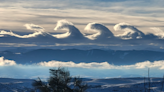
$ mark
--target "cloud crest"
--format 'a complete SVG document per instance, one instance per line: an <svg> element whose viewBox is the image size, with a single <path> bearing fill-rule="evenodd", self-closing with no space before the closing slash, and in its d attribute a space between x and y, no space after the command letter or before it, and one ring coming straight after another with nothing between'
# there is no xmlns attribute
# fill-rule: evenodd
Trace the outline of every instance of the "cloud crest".
<svg viewBox="0 0 164 92"><path fill-rule="evenodd" d="M112 32L106 27L103 25L102 24L93 22L94 23L91 23L87 24L87 25L84 30L89 32L96 31L96 33L95 34L84 36L92 40L106 38L110 38L114 36Z"/></svg>
<svg viewBox="0 0 164 92"><path fill-rule="evenodd" d="M44 28L38 25L32 24L26 24L24 25L27 29L32 30L42 32L44 32Z"/></svg>
<svg viewBox="0 0 164 92"><path fill-rule="evenodd" d="M124 33L119 35L118 36L124 39L139 39L144 37L145 35L145 34L133 26L127 23L120 23L118 24L117 24L114 26L114 30L117 31L124 31Z"/></svg>
<svg viewBox="0 0 164 92"><path fill-rule="evenodd" d="M57 35L53 35L54 37L59 38L69 38L67 37L74 38L83 38L83 36L81 32L74 26L74 24L66 20L59 20L57 23L56 28L55 26L54 30L66 30L67 32L63 34Z"/></svg>
<svg viewBox="0 0 164 92"><path fill-rule="evenodd" d="M164 31L159 28L155 27L153 27L149 28L155 31L154 35L158 36L161 40L162 39L164 38Z"/></svg>

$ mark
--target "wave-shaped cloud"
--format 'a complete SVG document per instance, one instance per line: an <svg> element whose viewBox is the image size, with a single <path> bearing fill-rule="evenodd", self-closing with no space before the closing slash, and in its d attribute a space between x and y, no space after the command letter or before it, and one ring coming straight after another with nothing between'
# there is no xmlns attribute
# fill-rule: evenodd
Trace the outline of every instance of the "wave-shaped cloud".
<svg viewBox="0 0 164 92"><path fill-rule="evenodd" d="M97 33L90 35L84 36L92 40L104 38L110 38L114 36L112 32L106 27L103 25L99 23L89 23L85 28L84 30L89 32L96 31Z"/></svg>
<svg viewBox="0 0 164 92"><path fill-rule="evenodd" d="M26 24L24 25L27 29L32 30L39 31L40 32L44 32L44 28L38 25L32 24Z"/></svg>
<svg viewBox="0 0 164 92"><path fill-rule="evenodd" d="M114 27L114 30L117 31L126 31L122 34L118 35L120 37L124 39L137 39L142 38L146 35L144 33L139 30L135 27L127 23L118 23L120 24L116 24Z"/></svg>
<svg viewBox="0 0 164 92"><path fill-rule="evenodd" d="M57 38L66 38L70 37L77 38L83 38L84 37L82 33L74 26L74 24L66 20L59 20L57 23L56 28L55 26L54 30L67 30L67 32L63 34L53 35L51 35Z"/></svg>
<svg viewBox="0 0 164 92"><path fill-rule="evenodd" d="M39 47L44 45L44 47L52 46L50 47L55 48L56 48L55 44L68 44L72 43L77 44L82 44L86 46L90 46L93 44L94 44L94 48L99 48L101 44L101 46L106 46L116 50L116 48L123 49L123 50L128 48L130 51L130 48L136 49L143 49L148 48L150 47L158 50L164 47L163 40L163 31L159 30L158 31L158 32L150 34L145 34L133 26L129 24L125 23L120 23L114 26L114 29L117 31L125 31L124 33L119 35L120 36L113 35L113 33L105 26L99 23L90 23L85 27L85 31L89 31L88 33L94 32L98 32L90 35L89 35L86 33L81 33L74 25L74 24L66 20L59 20L57 23L56 27L53 29L58 31L62 30L66 30L68 31L62 34L58 34L54 35L49 33L44 30L44 28L38 25L32 24L25 24L25 26L28 30L32 30L35 32L30 34L24 35L20 35L15 33L11 31L5 30L1 30L0 33L0 43L29 43L34 42L32 43ZM149 44L153 44L152 43L154 44L150 46ZM22 38L26 38L27 39L22 39ZM67 46L69 45L65 45L65 47Z"/></svg>
<svg viewBox="0 0 164 92"><path fill-rule="evenodd" d="M164 31L159 28L155 27L153 27L149 28L155 31L154 35L158 36L158 37L163 39L164 37Z"/></svg>
<svg viewBox="0 0 164 92"><path fill-rule="evenodd" d="M4 30L1 30L0 33L0 37L5 37L12 36L20 38L28 38L35 37L39 35L43 35L43 32L40 31L32 33L33 34L23 35L22 36L12 32L13 31L8 32Z"/></svg>
<svg viewBox="0 0 164 92"><path fill-rule="evenodd" d="M10 32L3 30L0 31L0 37L4 37L13 36L19 38L30 38L40 36L38 35L44 36L48 36L58 38L58 39L63 38L74 38L78 39L79 38L87 38L91 40L99 39L110 38L114 37L114 35L107 27L102 24L93 22L88 24L87 25L84 30L89 32L91 33L93 31L97 33L94 33L90 35L86 35L85 33L81 33L74 25L74 24L66 20L59 20L57 23L56 28L55 26L54 30L66 30L68 31L62 34L53 35L49 33L44 31L44 28L38 25L32 24L26 24L24 25L27 29L35 31L34 33L26 35L19 35L10 31ZM120 37L122 39L137 39L147 37L151 38L150 37L150 35L146 35L135 27L129 24L125 23L119 23L114 26L114 30L117 31L126 31L122 34L116 36ZM158 31L155 35L158 36L159 36L159 38L164 38L163 31L156 28L150 28L156 31ZM153 35L154 37L154 34L152 34Z"/></svg>
<svg viewBox="0 0 164 92"><path fill-rule="evenodd" d="M51 36L49 33L44 31L44 28L38 25L32 24L26 24L24 25L27 29L35 31L34 33L25 35L19 35L15 33L13 33L10 29L10 32L3 30L0 31L0 37L6 37L11 36L19 38L31 38L36 37L40 35L45 36L47 35Z"/></svg>
<svg viewBox="0 0 164 92"><path fill-rule="evenodd" d="M16 65L15 61L11 60L4 59L4 57L0 57L0 66L9 66Z"/></svg>

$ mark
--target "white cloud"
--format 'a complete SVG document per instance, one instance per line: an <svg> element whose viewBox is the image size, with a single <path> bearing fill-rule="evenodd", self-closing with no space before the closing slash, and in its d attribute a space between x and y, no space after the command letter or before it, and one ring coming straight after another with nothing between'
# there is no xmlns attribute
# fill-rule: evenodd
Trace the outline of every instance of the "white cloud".
<svg viewBox="0 0 164 92"><path fill-rule="evenodd" d="M45 62L41 62L36 64L31 64L34 65L40 66L51 67L60 67L58 66L65 67L70 67L81 68L100 69L140 69L155 68L163 70L164 68L164 60L156 61L152 62L148 61L141 62L131 65L116 65L110 64L107 62L103 62L99 63L95 62L87 63L83 62L79 63L75 63L71 61L67 62L59 61L52 60L52 61ZM17 65L19 66L19 64L15 64L17 63L13 60L8 60L3 58L5 57L0 57L0 66L8 66ZM24 66L25 65L20 65L20 66Z"/></svg>
<svg viewBox="0 0 164 92"><path fill-rule="evenodd" d="M100 38L109 38L113 37L113 33L106 27L102 24L93 22L94 23L89 23L85 28L84 30L90 33L95 32L97 33L94 33L91 35L84 36L92 40L94 40Z"/></svg>
<svg viewBox="0 0 164 92"><path fill-rule="evenodd" d="M38 46L36 44L32 44L20 43L0 43L0 47L25 47Z"/></svg>
<svg viewBox="0 0 164 92"><path fill-rule="evenodd" d="M4 37L10 35L8 36L12 36L20 38L29 38L39 36L37 35L42 35L43 33L41 31L35 32L31 34L26 35L22 35L22 36L14 33L11 31L9 32L2 30L0 32L0 37Z"/></svg>
<svg viewBox="0 0 164 92"><path fill-rule="evenodd" d="M56 22L58 23L57 24L55 28L53 29L56 30L63 29L67 30L69 27L70 26L74 26L74 24L66 20L60 20Z"/></svg>
<svg viewBox="0 0 164 92"><path fill-rule="evenodd" d="M71 35L71 30L69 28L70 26L74 26L73 23L70 22L66 20L59 20L57 23L56 28L55 26L54 30L58 30L63 29L61 30L66 30L67 32L63 34L51 35L53 36L60 39L61 38L65 38Z"/></svg>
<svg viewBox="0 0 164 92"><path fill-rule="evenodd" d="M40 35L51 35L49 33L44 31L44 28L38 25L32 24L26 24L24 25L27 29L32 30L36 31L35 32L31 34L23 35L19 35L15 33L13 33L10 29L10 32L3 30L0 31L0 37L12 36L20 38L29 38L36 37Z"/></svg>
<svg viewBox="0 0 164 92"><path fill-rule="evenodd" d="M155 33L154 34L161 38L164 38L164 31L159 28L155 27L154 27L149 28L155 31Z"/></svg>
<svg viewBox="0 0 164 92"><path fill-rule="evenodd" d="M69 62L56 61L52 60L53 61L46 62L42 62L38 63L38 65L50 67L60 67L58 66L67 67L74 67L85 68L89 68L104 69L142 69L153 68L164 69L164 60L151 62L149 61L140 62L133 65L117 65L109 64L108 62L104 62L98 63L97 62L87 63L81 62L83 63L75 63L71 61Z"/></svg>
<svg viewBox="0 0 164 92"><path fill-rule="evenodd" d="M80 38L78 37L83 37L82 33L74 26L74 24L66 20L59 20L57 23L56 28L55 26L54 30L67 30L67 32L63 34L53 35L51 35L57 38L61 38L72 37Z"/></svg>
<svg viewBox="0 0 164 92"><path fill-rule="evenodd" d="M0 66L11 66L16 65L15 61L11 60L4 59L4 57L0 57Z"/></svg>
<svg viewBox="0 0 164 92"><path fill-rule="evenodd" d="M38 25L32 24L26 24L24 25L27 29L32 30L38 31L41 32L39 31L44 32L44 28Z"/></svg>
<svg viewBox="0 0 164 92"><path fill-rule="evenodd" d="M127 23L119 23L115 25L114 28L115 31L126 31L122 34L118 35L119 36L126 39L135 39L142 38L146 35L144 33L138 30L138 29L131 25Z"/></svg>
<svg viewBox="0 0 164 92"><path fill-rule="evenodd" d="M14 78L34 78L46 76L47 77L49 76L49 72L48 71L50 68L65 67L69 70L72 76L82 76L80 77L88 76L92 78L97 78L112 77L123 76L130 77L130 75L136 75L135 77L147 76L147 69L150 68L150 76L159 77L160 77L163 75L164 65L164 60L151 62L149 61L141 62L131 65L117 65L109 64L108 62L96 63L98 62L86 63L81 63L67 62L57 61L53 60L48 62L42 62L35 64L26 65L16 64L16 62L12 60L8 60L3 58L4 57L0 57L0 66L1 73L0 71L0 76Z"/></svg>

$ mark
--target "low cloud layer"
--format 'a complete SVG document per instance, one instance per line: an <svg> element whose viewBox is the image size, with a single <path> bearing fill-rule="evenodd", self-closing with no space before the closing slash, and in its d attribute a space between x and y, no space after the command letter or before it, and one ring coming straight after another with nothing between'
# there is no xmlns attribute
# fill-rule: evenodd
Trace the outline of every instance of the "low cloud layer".
<svg viewBox="0 0 164 92"><path fill-rule="evenodd" d="M75 63L71 61L67 62L57 61L53 60L51 61L45 62L41 62L36 64L32 64L35 65L39 66L52 67L60 67L58 66L65 67L69 67L84 68L102 69L139 69L152 68L156 68L162 70L164 70L164 60L156 61L152 62L148 61L140 62L133 65L117 65L109 64L108 62L96 63L98 62L86 63L83 62L79 63ZM13 66L18 65L19 67L18 63L17 65L16 62L13 60L4 59L4 57L0 57L0 66Z"/></svg>
<svg viewBox="0 0 164 92"><path fill-rule="evenodd" d="M140 62L133 65L122 65L118 66L110 64L106 62L98 63L93 62L91 63L80 63L68 62L57 61L53 60L48 62L41 62L36 64L24 65L19 65L14 62L16 61L4 59L3 57L0 57L0 66L1 71L0 73L0 77L21 78L38 78L36 77L46 78L49 76L48 71L51 68L63 67L67 68L70 71L72 76L77 76L93 78L97 78L116 77L142 77L147 76L147 71L149 67L150 69L150 76L153 77L162 77L164 68L164 60L151 62L148 61Z"/></svg>
<svg viewBox="0 0 164 92"><path fill-rule="evenodd" d="M148 61L140 62L133 65L118 65L120 66L111 64L107 63L109 62L96 63L98 62L86 63L79 63L77 64L71 61L70 62L54 61L45 62L41 62L36 65L39 65L49 67L56 67L60 66L65 67L74 67L83 68L87 68L102 69L143 69L152 68L156 68L162 70L164 69L164 60L160 60L162 61L156 61L152 62Z"/></svg>
<svg viewBox="0 0 164 92"><path fill-rule="evenodd" d="M0 57L0 66L11 66L16 65L15 61L11 60L4 59L4 57Z"/></svg>

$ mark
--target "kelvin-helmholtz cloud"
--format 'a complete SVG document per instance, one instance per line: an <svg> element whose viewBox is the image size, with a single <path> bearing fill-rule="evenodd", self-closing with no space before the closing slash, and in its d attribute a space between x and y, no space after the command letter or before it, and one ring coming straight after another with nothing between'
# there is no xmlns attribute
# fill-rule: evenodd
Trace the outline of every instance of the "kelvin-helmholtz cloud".
<svg viewBox="0 0 164 92"><path fill-rule="evenodd" d="M33 63L26 65L17 64L16 61L4 59L3 57L0 57L0 66L1 71L0 73L0 77L9 77L9 76L13 78L36 78L38 77L45 78L49 76L48 71L50 68L65 67L71 72L72 76L90 77L95 78L115 77L134 77L147 76L147 69L150 68L150 73L151 77L161 77L163 74L164 65L164 61L163 60L159 61L155 61L153 62L147 61L141 62L131 65L116 65L110 64L106 62L99 63L95 62L87 63L80 62L82 63L75 63L71 61L67 62L52 60L47 62L43 61L42 61L39 63ZM80 76L79 74L80 71ZM156 72L157 71L159 72Z"/></svg>
<svg viewBox="0 0 164 92"><path fill-rule="evenodd" d="M74 24L66 20L60 20L59 22L58 20L56 27L55 26L54 30L67 30L67 32L63 34L59 35L53 35L54 37L59 38L73 38L78 39L79 38L83 38L83 36L81 32L74 26Z"/></svg>
<svg viewBox="0 0 164 92"><path fill-rule="evenodd" d="M86 37L89 39L93 40L98 39L103 39L104 38L105 39L114 37L113 33L106 27L102 24L98 23L89 23L85 28L84 30L89 31L87 32L92 31L90 32L95 31L97 32L91 35L85 36Z"/></svg>
<svg viewBox="0 0 164 92"><path fill-rule="evenodd" d="M27 29L35 31L34 33L26 35L21 35L14 33L10 30L9 32L4 30L1 30L0 33L0 37L6 37L11 36L19 38L28 38L37 37L38 35L42 35L44 32L44 28L41 27L37 25L33 24L26 24L24 25Z"/></svg>
<svg viewBox="0 0 164 92"><path fill-rule="evenodd" d="M1 30L0 33L0 43L25 43L32 43L37 45L38 46L44 45L48 45L52 47L56 45L54 44L65 44L65 46L67 46L66 44L71 44L71 43L75 44L79 44L88 45L90 44L98 46L101 44L101 46L116 46L126 48L130 46L138 46L144 48L150 47L154 45L156 48L160 48L164 46L164 44L160 43L164 41L163 36L163 31L160 30L156 28L151 28L154 30L159 32L148 34L143 33L142 31L138 29L134 26L127 23L119 23L114 26L114 30L117 31L121 31L124 33L122 34L117 35L113 33L104 25L100 23L92 22L94 23L88 23L84 29L80 31L74 24L66 20L58 20L56 26L54 29L54 32L62 30L64 30L67 32L60 34L52 34L42 27L38 25L32 24L27 24L23 25L25 26L27 30L33 30L34 32L30 34L22 35L17 34L11 31L5 30ZM86 34L89 33L91 34Z"/></svg>
<svg viewBox="0 0 164 92"><path fill-rule="evenodd" d="M139 30L135 27L127 23L118 23L120 24L116 24L114 27L115 31L124 31L124 33L119 35L117 35L123 39L139 39L144 38L145 34Z"/></svg>

